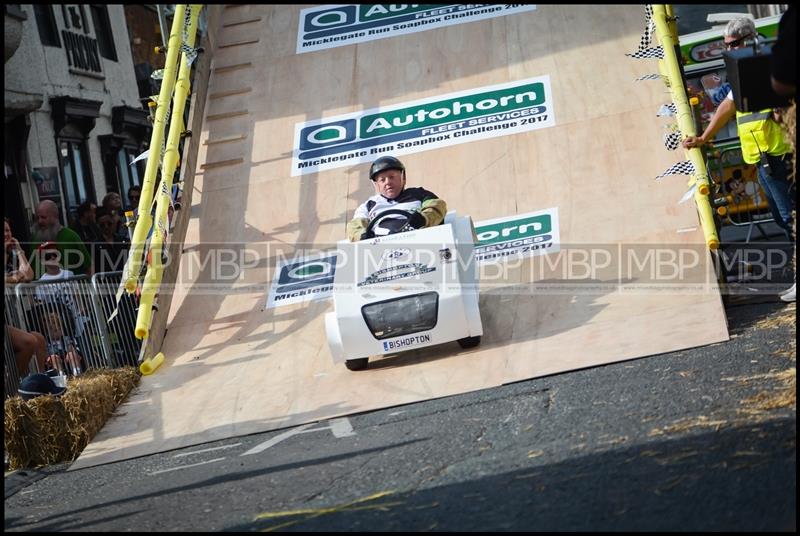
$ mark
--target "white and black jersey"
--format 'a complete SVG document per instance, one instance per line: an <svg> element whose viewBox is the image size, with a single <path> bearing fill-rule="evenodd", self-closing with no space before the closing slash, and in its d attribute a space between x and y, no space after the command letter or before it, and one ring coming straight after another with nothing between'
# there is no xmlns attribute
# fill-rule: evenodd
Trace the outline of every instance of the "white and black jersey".
<svg viewBox="0 0 800 536"><path fill-rule="evenodd" d="M356 209L353 218L363 218L371 221L388 209L398 209L413 212L421 211L426 201L439 199L434 193L419 187L404 189L399 196L393 199L389 199L379 194L374 195ZM401 227L408 221L401 215L387 215L386 220L379 223L377 227L393 232L397 231L396 227ZM384 234L376 229L376 234Z"/></svg>
<svg viewBox="0 0 800 536"><path fill-rule="evenodd" d="M368 224L377 218L382 220L374 224L373 231L378 236L402 231L408 221L404 216L391 214L381 217L382 213L392 209L398 209L410 212L420 212L425 219L426 227L442 224L447 211L446 203L435 194L423 188L416 187L404 189L395 199L389 199L379 194L374 195L356 209L353 218L349 223L347 228L348 238L352 241L360 240Z"/></svg>
<svg viewBox="0 0 800 536"><path fill-rule="evenodd" d="M377 194L371 197L357 208L354 214L354 218L364 218L370 221L382 212L388 209L399 209L412 212L421 210L425 201L438 198L435 194L423 188L416 187L404 189L396 199L387 199L383 195Z"/></svg>

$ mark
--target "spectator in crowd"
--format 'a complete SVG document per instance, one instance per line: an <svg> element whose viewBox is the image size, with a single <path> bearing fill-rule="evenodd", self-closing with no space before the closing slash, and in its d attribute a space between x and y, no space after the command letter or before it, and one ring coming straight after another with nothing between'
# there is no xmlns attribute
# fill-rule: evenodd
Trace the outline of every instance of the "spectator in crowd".
<svg viewBox="0 0 800 536"><path fill-rule="evenodd" d="M37 280L41 281L47 281L67 279L76 276L73 272L62 267L60 250L54 242L46 242L40 246L41 251L40 255L42 258L45 269L45 273Z"/></svg>
<svg viewBox="0 0 800 536"><path fill-rule="evenodd" d="M129 245L127 240L123 241L113 232L114 226L114 221L110 212L102 206L97 213L97 219L101 234L100 238L94 245L95 272L109 272L122 270L126 262Z"/></svg>
<svg viewBox="0 0 800 536"><path fill-rule="evenodd" d="M50 242L55 244L60 253L60 259L64 267L78 274L92 275L92 261L84 243L75 231L65 227L59 222L58 207L52 200L44 200L39 203L36 210L36 222L30 257L35 277L40 277L45 272L37 254L41 251L40 246L44 243Z"/></svg>
<svg viewBox="0 0 800 536"><path fill-rule="evenodd" d="M25 254L17 239L13 237L10 225L9 219L5 218L4 224L5 266L5 283L13 285L22 282L30 282L33 278L33 270L29 263Z"/></svg>
<svg viewBox="0 0 800 536"><path fill-rule="evenodd" d="M79 376L85 368L85 362L74 338L69 334L65 333L59 311L50 309L45 312L45 324L47 336L47 364L60 373L65 372L70 375ZM71 314L64 309L60 309L66 314Z"/></svg>
<svg viewBox="0 0 800 536"><path fill-rule="evenodd" d="M41 255L46 271L38 281L51 282L47 285L37 285L35 291L35 298L39 308L51 310L54 306L60 310L63 318L69 315L70 323L70 333L88 344L85 338L87 327L90 321L87 312L84 307L84 303L80 298L80 285L76 282L59 282L76 276L71 271L63 269L59 261L59 250L49 243L44 243ZM45 315L41 312L37 315L40 329Z"/></svg>
<svg viewBox="0 0 800 536"><path fill-rule="evenodd" d="M95 203L87 200L78 207L77 211L78 219L71 228L75 231L84 243L88 245L96 241L100 235L100 231L96 223L96 211L97 207Z"/></svg>
<svg viewBox="0 0 800 536"><path fill-rule="evenodd" d="M129 203L128 210L134 211L138 211L139 202L141 195L141 187L137 185L134 185L128 190L127 195L128 201Z"/></svg>
<svg viewBox="0 0 800 536"><path fill-rule="evenodd" d="M62 255L56 244L52 242L46 242L40 246L40 251L37 256L41 258L46 271L37 281L53 281L64 280L76 276L72 271L62 268L60 260ZM36 287L35 294L38 301L46 303L58 302L63 303L68 306L75 306L70 295L69 289L61 285L54 286L46 285L40 285Z"/></svg>
<svg viewBox="0 0 800 536"><path fill-rule="evenodd" d="M110 192L103 198L102 205L103 207L108 210L111 215L113 224L113 234L118 237L119 240L125 240L127 237L127 229L124 223L124 218L122 202L120 195L115 192Z"/></svg>
<svg viewBox="0 0 800 536"><path fill-rule="evenodd" d="M15 356L17 371L20 377L24 377L30 372L29 368L29 364L31 357L35 356L37 366L39 371L44 371L46 368L46 360L48 355L44 336L40 333L34 331L28 332L13 326L6 325L7 331Z"/></svg>

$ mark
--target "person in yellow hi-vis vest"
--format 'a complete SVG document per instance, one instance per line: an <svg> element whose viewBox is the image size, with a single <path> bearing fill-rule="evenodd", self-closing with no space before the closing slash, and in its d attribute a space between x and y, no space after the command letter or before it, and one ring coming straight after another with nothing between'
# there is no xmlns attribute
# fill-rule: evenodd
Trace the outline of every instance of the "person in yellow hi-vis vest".
<svg viewBox="0 0 800 536"><path fill-rule="evenodd" d="M712 116L709 124L701 136L688 136L682 143L685 148L698 147L712 140L718 131L735 115L737 120L738 134L740 139L742 155L745 163L757 165L759 181L766 195L771 212L776 222L786 233L788 239L793 242L792 231L792 213L795 203L794 183L787 180L791 166L792 150L778 121L779 117L777 110L767 109L746 113L737 111L731 90ZM758 38L753 19L742 17L731 20L725 28L723 38L727 49L735 49L745 46L745 40ZM765 85L769 84L770 80L764 80Z"/></svg>

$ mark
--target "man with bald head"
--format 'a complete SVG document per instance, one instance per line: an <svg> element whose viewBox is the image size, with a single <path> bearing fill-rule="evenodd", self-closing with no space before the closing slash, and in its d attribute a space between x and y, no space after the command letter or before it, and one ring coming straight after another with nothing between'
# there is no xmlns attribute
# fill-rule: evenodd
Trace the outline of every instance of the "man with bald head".
<svg viewBox="0 0 800 536"><path fill-rule="evenodd" d="M41 260L40 246L49 242L54 243L60 254L59 259L62 268L80 274L92 275L92 260L85 245L77 233L61 224L58 206L51 200L44 200L37 204L32 246L29 257L37 280L44 272Z"/></svg>

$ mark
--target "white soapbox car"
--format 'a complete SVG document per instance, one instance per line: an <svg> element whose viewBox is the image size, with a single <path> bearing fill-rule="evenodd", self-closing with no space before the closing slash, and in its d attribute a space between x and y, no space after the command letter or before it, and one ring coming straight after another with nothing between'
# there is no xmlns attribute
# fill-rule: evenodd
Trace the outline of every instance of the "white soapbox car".
<svg viewBox="0 0 800 536"><path fill-rule="evenodd" d="M334 311L326 314L325 325L328 342L334 362L343 363L351 370L367 369L369 357L409 350L456 341L464 348L477 346L480 342L482 327L479 309L478 274L473 250L476 237L471 218L450 211L441 225L380 236L352 243L346 240L339 241L333 292ZM370 224L369 231L386 216L409 218L411 214L398 208L385 211Z"/></svg>

